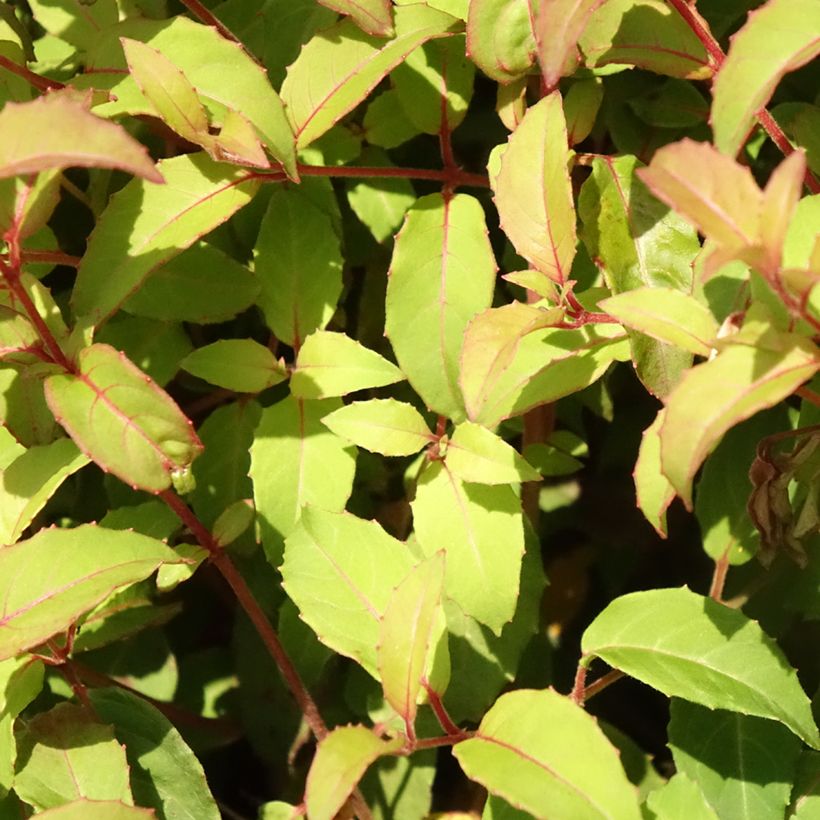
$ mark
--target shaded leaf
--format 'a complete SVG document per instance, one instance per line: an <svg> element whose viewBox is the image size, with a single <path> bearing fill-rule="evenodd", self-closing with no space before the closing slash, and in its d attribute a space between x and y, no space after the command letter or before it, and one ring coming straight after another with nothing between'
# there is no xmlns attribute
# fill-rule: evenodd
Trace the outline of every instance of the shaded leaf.
<svg viewBox="0 0 820 820"><path fill-rule="evenodd" d="M412 503L415 534L426 556L430 556L444 548L446 555L445 593L468 614L488 626L497 634L513 615L518 596L521 562L524 551L524 535L520 500L508 485L488 486L464 483L450 471L445 463L437 462L427 467L419 478L415 499Z"/></svg>
<svg viewBox="0 0 820 820"><path fill-rule="evenodd" d="M343 726L335 729L319 742L314 759L307 777L305 799L310 818L317 820L333 820L370 764L382 755L398 751L402 741L398 738L391 741L382 740L377 734L364 726Z"/></svg>
<svg viewBox="0 0 820 820"><path fill-rule="evenodd" d="M85 707L69 703L61 703L49 711L38 713L17 732L18 754L18 768L15 778L15 791L25 801L41 811L80 799L120 801L128 805L134 804L129 783L129 771L124 751L115 738L111 727L98 722Z"/></svg>
<svg viewBox="0 0 820 820"><path fill-rule="evenodd" d="M560 92L553 92L528 109L521 123L511 136L501 158L501 167L497 176L491 178L502 228L520 256L555 282L562 283L568 279L576 248L576 219L569 173L569 164L574 154L570 152Z"/></svg>
<svg viewBox="0 0 820 820"><path fill-rule="evenodd" d="M5 797L12 788L14 778L17 749L14 734L14 724L17 717L41 691L44 677L44 664L28 655L22 655L0 661L0 796Z"/></svg>
<svg viewBox="0 0 820 820"><path fill-rule="evenodd" d="M179 560L174 552L160 542L137 533L107 530L91 525L83 525L69 530L50 529L41 531L31 538L0 550L0 599L4 601L0 625L0 658L7 658L36 645L64 630L116 589L148 577L164 562L175 563Z"/></svg>
<svg viewBox="0 0 820 820"><path fill-rule="evenodd" d="M88 111L82 104L65 95L51 94L26 103L7 103L0 113L0 178L74 166L114 168L142 177L155 183L163 183L163 176L155 167L146 149L119 126L101 119ZM59 122L59 128L54 127L54 122Z"/></svg>
<svg viewBox="0 0 820 820"><path fill-rule="evenodd" d="M333 315L342 287L342 260L339 241L330 216L301 189L288 187L274 190L263 218L254 252L256 274L261 284L260 304L267 324L278 338L296 349L310 333L325 326Z"/></svg>
<svg viewBox="0 0 820 820"><path fill-rule="evenodd" d="M411 455L433 442L434 438L421 414L411 405L391 399L375 399L367 401L354 402L329 414L322 419L322 423L338 435L367 450L389 456Z"/></svg>
<svg viewBox="0 0 820 820"><path fill-rule="evenodd" d="M323 5L333 10L350 16L362 30L369 34L376 36L388 37L393 35L393 26L392 5L389 0L319 0Z"/></svg>
<svg viewBox="0 0 820 820"><path fill-rule="evenodd" d="M453 753L468 776L484 785L487 789L536 816L567 820L581 817L635 820L640 817L636 794L621 766L617 752L601 731L593 717L569 699L550 689L538 691L525 689L502 695L482 720L474 737L455 745ZM550 726L550 732L541 731L544 726Z"/></svg>
<svg viewBox="0 0 820 820"><path fill-rule="evenodd" d="M121 353L107 345L95 344L79 353L77 373L48 376L45 387L47 402L55 417L71 436L80 449L100 466L131 485L157 493L171 486L173 476L188 473L191 463L203 448L189 421L170 397Z"/></svg>
<svg viewBox="0 0 820 820"><path fill-rule="evenodd" d="M445 199L440 193L421 197L409 211L404 225L396 240L387 287L386 330L400 366L413 387L430 409L459 421L464 416L463 403L458 383L459 363L464 333L470 318L491 305L496 267L484 220L483 210L476 199L461 194Z"/></svg>
<svg viewBox="0 0 820 820"><path fill-rule="evenodd" d="M741 613L696 594L685 588L652 590L624 595L611 602L586 629L582 639L582 651L587 658L595 656L670 696L679 697L710 708L720 708L780 721L815 749L820 745L820 738L812 717L809 702L793 670L774 641L754 622Z"/></svg>
<svg viewBox="0 0 820 820"><path fill-rule="evenodd" d="M422 682L438 640L442 639L441 629L436 636L437 621L443 623L441 601L444 579L444 551L435 554L412 569L393 592L382 616L377 654L379 674L386 700L404 720L407 727L412 727L416 716L418 698L422 688Z"/></svg>
<svg viewBox="0 0 820 820"><path fill-rule="evenodd" d="M563 101L569 144L572 146L586 139L592 131L603 99L603 87L600 78L592 78L573 82L566 94Z"/></svg>
<svg viewBox="0 0 820 820"><path fill-rule="evenodd" d="M698 784L682 773L677 773L665 784L648 795L646 802L651 817L660 820L719 820L718 816L706 800Z"/></svg>
<svg viewBox="0 0 820 820"><path fill-rule="evenodd" d="M663 0L608 0L593 15L579 39L579 46L586 66L592 68L615 64L629 64L657 73L685 79L708 79L712 73L705 47L681 16Z"/></svg>
<svg viewBox="0 0 820 820"><path fill-rule="evenodd" d="M134 180L113 196L92 234L80 267L72 299L75 312L98 323L115 311L142 283L152 271L187 248L202 236L224 222L251 199L259 187L259 182L248 178L248 172L216 163L203 153L175 157L159 163L166 185L156 187Z"/></svg>
<svg viewBox="0 0 820 820"><path fill-rule="evenodd" d="M792 796L793 820L811 820L820 805L820 754L811 750L804 750L799 760L797 773Z"/></svg>
<svg viewBox="0 0 820 820"><path fill-rule="evenodd" d="M711 115L715 146L726 155L734 156L742 146L752 126L756 112L767 104L779 82L785 74L807 64L820 53L820 7L812 0L769 0L762 7L750 13L745 24L732 38L728 53L715 79Z"/></svg>
<svg viewBox="0 0 820 820"><path fill-rule="evenodd" d="M467 53L479 68L489 77L501 83L509 83L528 71L535 61L537 49L532 24L532 5L530 0L470 0L467 20Z"/></svg>
<svg viewBox="0 0 820 820"><path fill-rule="evenodd" d="M338 652L357 661L374 677L378 677L377 648L383 615L394 591L416 563L406 545L390 536L375 522L358 518L348 513L331 513L308 505L303 509L300 526L287 538L282 569L283 585L289 597L296 603L302 618L314 631L323 643Z"/></svg>
<svg viewBox="0 0 820 820"><path fill-rule="evenodd" d="M664 422L665 409L661 409L649 427L644 430L633 474L638 507L662 539L667 537L666 511L675 497L675 490L662 472L660 431Z"/></svg>
<svg viewBox="0 0 820 820"><path fill-rule="evenodd" d="M390 149L402 144L417 135L419 131L407 115L399 100L398 94L392 89L387 89L369 103L363 120L364 138L370 145Z"/></svg>
<svg viewBox="0 0 820 820"><path fill-rule="evenodd" d="M792 334L779 334L763 324L761 331L747 337L746 345L736 336L737 343L730 344L713 360L700 364L686 373L673 392L667 397L665 420L660 431L662 470L687 506L691 508L691 485L697 470L727 430L759 411L776 404L789 395L820 368L815 348L802 337Z"/></svg>
<svg viewBox="0 0 820 820"><path fill-rule="evenodd" d="M305 339L296 359L296 366L291 377L291 390L295 396L307 399L318 399L338 396L364 389L384 386L404 379L403 373L394 365L383 357L342 333L316 331Z"/></svg>
<svg viewBox="0 0 820 820"><path fill-rule="evenodd" d="M95 711L104 722L112 724L117 740L124 745L131 772L131 785L136 803L154 808L159 818L186 820L219 820L220 813L210 791L201 765L174 726L156 708L139 696L122 688L92 689L89 695Z"/></svg>
<svg viewBox="0 0 820 820"><path fill-rule="evenodd" d="M193 351L179 364L184 370L217 386L239 392L258 393L287 379L287 374L283 365L277 361L270 349L251 339L223 339Z"/></svg>
<svg viewBox="0 0 820 820"><path fill-rule="evenodd" d="M718 710L714 711L674 698L671 705L671 718L668 729L670 746L677 771L687 775L697 784L718 818L730 814L740 820L773 820L782 818L789 801L801 747L800 740L785 727L774 722L733 712Z"/></svg>
<svg viewBox="0 0 820 820"><path fill-rule="evenodd" d="M466 420L457 425L446 446L446 465L452 473L463 481L485 484L505 484L539 480L539 473L518 454L513 447L485 427Z"/></svg>
<svg viewBox="0 0 820 820"><path fill-rule="evenodd" d="M264 410L255 432L251 455L250 474L253 480L254 499L262 530L263 543L269 558L276 565L281 555L282 539L291 533L299 520L303 506L310 504L327 510L342 511L351 492L355 467L355 449L332 433L321 421L325 416L341 407L340 400L307 401L289 397Z"/></svg>
<svg viewBox="0 0 820 820"><path fill-rule="evenodd" d="M444 36L456 21L451 16L419 4L395 8L395 37L387 41L365 34L351 20L345 20L314 36L290 67L282 87L282 93L298 147L309 145L365 98L385 76L413 50L431 38Z"/></svg>
<svg viewBox="0 0 820 820"><path fill-rule="evenodd" d="M3 469L0 475L0 544L7 545L16 542L67 477L83 467L89 460L70 439L62 438L47 445L31 447Z"/></svg>

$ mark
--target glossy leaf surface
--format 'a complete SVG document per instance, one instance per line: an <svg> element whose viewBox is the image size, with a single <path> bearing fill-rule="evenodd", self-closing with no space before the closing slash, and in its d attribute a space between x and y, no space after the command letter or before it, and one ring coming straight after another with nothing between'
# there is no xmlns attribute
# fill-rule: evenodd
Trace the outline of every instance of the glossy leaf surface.
<svg viewBox="0 0 820 820"><path fill-rule="evenodd" d="M748 715L769 718L781 722L815 749L820 741L807 699L794 672L775 643L755 623L739 612L683 588L653 590L628 594L615 599L588 627L582 639L582 650L587 657L598 656L615 667L665 693L711 708L722 707Z"/></svg>

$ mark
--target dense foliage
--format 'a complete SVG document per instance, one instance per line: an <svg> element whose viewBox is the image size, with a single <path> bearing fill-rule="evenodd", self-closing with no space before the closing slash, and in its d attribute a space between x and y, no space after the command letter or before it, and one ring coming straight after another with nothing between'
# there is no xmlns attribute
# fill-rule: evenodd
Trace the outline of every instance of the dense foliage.
<svg viewBox="0 0 820 820"><path fill-rule="evenodd" d="M820 2L811 0L184 0L22 0L0 7L0 617L0 817L81 820L349 817L415 820L436 811L491 819L820 818L820 740L811 698L820 686L817 645L820 613L820 352Z"/></svg>

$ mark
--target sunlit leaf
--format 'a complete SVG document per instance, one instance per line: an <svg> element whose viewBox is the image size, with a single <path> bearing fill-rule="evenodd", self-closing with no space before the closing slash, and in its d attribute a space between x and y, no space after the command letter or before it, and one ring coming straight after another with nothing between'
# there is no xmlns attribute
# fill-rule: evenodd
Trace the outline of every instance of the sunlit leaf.
<svg viewBox="0 0 820 820"><path fill-rule="evenodd" d="M313 820L333 820L370 764L382 755L397 751L402 743L400 739L389 741L382 740L376 733L364 726L343 726L335 729L319 742L307 779L305 800L309 817Z"/></svg>
<svg viewBox="0 0 820 820"><path fill-rule="evenodd" d="M281 382L287 378L287 374L282 364L278 362L270 350L251 339L223 339L191 352L180 364L183 369L215 385L240 392L256 393Z"/></svg>
<svg viewBox="0 0 820 820"><path fill-rule="evenodd" d="M711 820L718 820L718 816L706 800L698 784L682 773L677 773L665 784L648 795L646 803L647 811L646 816L652 820Z"/></svg>
<svg viewBox="0 0 820 820"><path fill-rule="evenodd" d="M554 282L567 281L576 250L576 219L569 173L569 164L573 155L569 148L561 97L558 92L554 92L528 109L521 123L511 136L501 158L501 169L493 181L495 200L502 227L518 253L534 267L548 275Z"/></svg>
<svg viewBox="0 0 820 820"><path fill-rule="evenodd" d="M304 508L300 525L287 539L282 570L285 591L298 607L302 618L328 647L358 661L373 677L378 677L377 648L383 615L395 589L408 574L415 562L407 546L390 536L375 522L358 518L346 513L331 513L309 506ZM372 571L378 565L378 574Z"/></svg>
<svg viewBox="0 0 820 820"><path fill-rule="evenodd" d="M750 14L744 26L733 36L727 56L715 78L711 116L715 144L722 153L734 156L742 146L752 126L756 112L765 106L784 75L808 63L820 53L820 7L812 0L770 0Z"/></svg>
<svg viewBox="0 0 820 820"><path fill-rule="evenodd" d="M42 97L27 103L7 103L0 113L0 178L76 166L119 169L157 183L163 182L163 175L157 170L146 149L118 125L107 122L92 114L79 102L67 96L56 94Z"/></svg>
<svg viewBox="0 0 820 820"><path fill-rule="evenodd" d="M450 471L463 481L486 484L504 484L538 480L540 474L518 454L515 449L485 427L469 421L458 424L446 445L446 464Z"/></svg>
<svg viewBox="0 0 820 820"><path fill-rule="evenodd" d="M98 801L82 799L39 813L46 820L151 820L157 816L151 809L130 806L118 801Z"/></svg>
<svg viewBox="0 0 820 820"><path fill-rule="evenodd" d="M811 714L809 701L802 689L793 670L774 641L754 622L738 611L696 594L685 588L652 590L628 594L617 598L604 609L586 630L582 639L582 650L587 658L597 656L619 669L668 695L685 699L712 709L720 708L780 721L815 749L820 745L820 737Z"/></svg>
<svg viewBox="0 0 820 820"><path fill-rule="evenodd" d="M66 530L52 529L42 530L31 538L0 550L0 599L4 601L0 623L0 658L8 658L36 645L66 629L81 615L95 606L114 590L147 577L163 562L176 563L178 559L173 551L158 541L133 532L105 530L90 524Z"/></svg>
<svg viewBox="0 0 820 820"><path fill-rule="evenodd" d="M421 414L411 405L391 399L375 399L367 401L354 402L331 413L322 419L322 423L338 435L367 450L389 456L411 455L433 442L434 438Z"/></svg>
<svg viewBox="0 0 820 820"><path fill-rule="evenodd" d="M13 785L17 752L17 747L14 735L14 726L16 718L40 693L44 677L44 664L28 655L21 655L0 661L0 796L5 797Z"/></svg>
<svg viewBox="0 0 820 820"><path fill-rule="evenodd" d="M306 338L297 356L295 369L291 378L291 390L295 396L308 399L320 399L344 395L361 389L378 387L404 380L404 375L397 367L374 351L370 350L344 334L324 331L316 331Z"/></svg>
<svg viewBox="0 0 820 820"><path fill-rule="evenodd" d="M298 148L309 145L366 97L383 78L412 51L429 39L445 35L456 20L450 16L422 4L395 8L395 37L387 41L363 33L351 20L345 20L318 34L304 47L296 61L289 67L287 76L282 86L282 95L295 134Z"/></svg>
<svg viewBox="0 0 820 820"><path fill-rule="evenodd" d="M667 478L662 472L661 457L661 446L659 433L664 421L665 410L662 409L651 424L643 433L639 451L633 474L636 492L637 505L646 518L660 536L665 538L667 534L666 512L675 497L675 491Z"/></svg>
<svg viewBox="0 0 820 820"><path fill-rule="evenodd" d="M445 591L465 612L488 626L497 634L512 617L518 596L521 561L524 551L524 534L520 500L508 485L489 486L463 483L445 464L438 462L427 467L420 477L412 506L415 532L422 549L429 557L444 548L446 555Z"/></svg>
<svg viewBox="0 0 820 820"><path fill-rule="evenodd" d="M578 818L619 818L635 820L641 817L636 792L627 779L615 748L610 744L593 717L568 698L550 689L538 691L525 689L502 695L482 720L474 737L455 745L453 752L466 774L496 794L536 816L567 820ZM549 733L542 730L543 726L550 726Z"/></svg>
<svg viewBox="0 0 820 820"><path fill-rule="evenodd" d="M458 383L460 357L464 333L470 319L491 304L496 268L481 207L476 199L460 194L446 199L437 193L419 199L408 213L404 226L397 237L388 281L385 331L389 338L399 364L413 387L430 409L459 421L464 416L463 401Z"/></svg>
<svg viewBox="0 0 820 820"><path fill-rule="evenodd" d="M61 374L48 377L45 387L48 404L54 415L84 453L100 466L129 484L156 493L172 486L172 473L186 473L202 446L190 422L170 397L122 354L108 345L95 344L79 353L77 374Z"/></svg>
<svg viewBox="0 0 820 820"><path fill-rule="evenodd" d="M531 18L533 3L529 0L470 0L467 22L467 51L470 57L488 77L502 83L509 83L526 72L535 61L536 45Z"/></svg>
<svg viewBox="0 0 820 820"><path fill-rule="evenodd" d="M177 255L205 234L224 222L251 199L259 187L258 181L248 179L248 172L213 162L206 154L184 155L163 161L158 165L167 183L159 187L136 179L114 195L92 234L80 268L72 299L75 312L98 322L110 315L135 291L153 270Z"/></svg>
<svg viewBox="0 0 820 820"><path fill-rule="evenodd" d="M393 26L392 5L390 0L319 0L323 5L333 10L350 16L363 31L376 36L388 37L393 34Z"/></svg>

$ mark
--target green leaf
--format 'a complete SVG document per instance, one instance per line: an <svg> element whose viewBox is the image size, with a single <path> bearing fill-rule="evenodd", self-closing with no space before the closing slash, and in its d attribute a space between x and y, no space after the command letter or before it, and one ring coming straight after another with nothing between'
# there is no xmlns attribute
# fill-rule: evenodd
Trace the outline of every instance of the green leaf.
<svg viewBox="0 0 820 820"><path fill-rule="evenodd" d="M475 66L465 55L465 36L458 35L444 39L428 42L411 52L407 57L391 74L394 89L407 117L420 131L434 135L441 133L444 126L450 131L454 130L463 120L472 97Z"/></svg>
<svg viewBox="0 0 820 820"><path fill-rule="evenodd" d="M563 103L567 126L568 138L571 147L587 138L593 129L603 98L603 86L599 77L572 82L564 98Z"/></svg>
<svg viewBox="0 0 820 820"><path fill-rule="evenodd" d="M662 539L667 537L667 529L666 512L675 497L675 490L662 472L660 431L664 423L665 410L661 409L649 427L644 430L633 475L638 507Z"/></svg>
<svg viewBox="0 0 820 820"><path fill-rule="evenodd" d="M774 641L742 613L685 589L651 590L624 595L611 602L587 628L582 638L582 650L587 659L597 656L613 666L670 696L682 698L712 709L719 708L780 721L815 749L820 745L820 736L812 718L809 701L799 684L796 674Z"/></svg>
<svg viewBox="0 0 820 820"><path fill-rule="evenodd" d="M535 61L536 43L532 28L530 0L470 0L467 21L467 51L470 57L487 76L501 83L509 83L527 72Z"/></svg>
<svg viewBox="0 0 820 820"><path fill-rule="evenodd" d="M414 567L393 592L382 616L377 655L379 673L386 700L404 720L408 730L413 726L417 711L417 701L436 645L442 638L441 629L436 630L437 623L443 623L441 600L444 581L445 557L441 550Z"/></svg>
<svg viewBox="0 0 820 820"><path fill-rule="evenodd" d="M156 540L135 533L107 530L91 525L82 525L71 530L43 529L31 538L0 550L0 599L4 601L0 625L0 659L11 657L42 642L67 628L116 589L148 577L164 562L175 563L179 560L173 551Z"/></svg>
<svg viewBox="0 0 820 820"><path fill-rule="evenodd" d="M30 5L38 22L48 32L82 49L86 49L100 36L100 32L114 25L118 19L117 3L113 0L105 0L79 10L77 0L57 0L51 3L44 0L34 0Z"/></svg>
<svg viewBox="0 0 820 820"><path fill-rule="evenodd" d="M519 579L524 546L524 534L520 500L508 485L488 486L463 483L444 463L438 462L427 467L419 478L415 499L412 504L415 533L426 556L431 556L444 547L446 554L446 594L468 614L488 626L498 635L513 615L519 591Z"/></svg>
<svg viewBox="0 0 820 820"><path fill-rule="evenodd" d="M88 463L89 459L80 452L72 440L63 438L46 445L33 447L21 454L0 473L0 544L7 545L16 542L67 477L71 475Z"/></svg>
<svg viewBox="0 0 820 820"><path fill-rule="evenodd" d="M53 93L27 103L7 103L0 114L0 178L37 173L45 170L81 166L119 169L157 183L163 182L163 175L158 172L146 149L119 126L105 121L92 114L81 104L62 94Z"/></svg>
<svg viewBox="0 0 820 820"><path fill-rule="evenodd" d="M89 695L95 711L102 720L113 725L117 740L124 745L131 772L131 786L136 803L154 808L158 816L183 820L219 820L220 813L208 787L202 766L172 724L153 706L142 698L123 689L106 688L90 690Z"/></svg>
<svg viewBox="0 0 820 820"><path fill-rule="evenodd" d="M327 429L320 420L341 406L340 400L307 401L289 397L263 410L251 450L251 474L256 507L262 529L262 539L270 561L276 564L281 555L282 540L294 530L304 506L310 504L327 510L342 511L351 493L355 468L355 449Z"/></svg>
<svg viewBox="0 0 820 820"><path fill-rule="evenodd" d="M820 754L810 750L804 750L799 760L797 775L792 796L792 806L794 813L790 815L791 820L810 820L815 815L820 804L820 776Z"/></svg>
<svg viewBox="0 0 820 820"><path fill-rule="evenodd" d="M225 221L252 198L259 186L259 182L249 178L247 172L216 163L205 154L181 155L159 163L167 184L155 187L135 179L114 196L95 228L80 266L72 300L75 312L98 323L115 311L142 283L152 271L190 246L198 239Z"/></svg>
<svg viewBox="0 0 820 820"><path fill-rule="evenodd" d="M813 0L770 0L750 14L745 24L732 38L730 49L715 79L711 115L715 144L720 151L730 156L736 155L748 136L757 112L767 104L781 79L785 74L811 62L820 52L820 9Z"/></svg>
<svg viewBox="0 0 820 820"><path fill-rule="evenodd" d="M217 248L204 242L199 242L151 273L143 282L139 289L123 303L122 309L131 314L165 321L182 321L202 324L226 321L254 304L259 294L260 286L258 279L250 270Z"/></svg>
<svg viewBox="0 0 820 820"><path fill-rule="evenodd" d="M323 418L322 423L338 435L367 450L389 456L401 456L414 454L434 441L434 437L420 413L411 405L391 399L374 399L368 401L356 402L336 410Z"/></svg>
<svg viewBox="0 0 820 820"><path fill-rule="evenodd" d="M602 300L599 304L601 308L623 324L657 339L699 356L709 357L720 328L712 313L698 300L682 291L665 288L642 287Z"/></svg>
<svg viewBox="0 0 820 820"><path fill-rule="evenodd" d="M123 355L108 345L95 344L79 353L77 374L52 375L47 378L45 388L49 407L83 452L103 468L130 484L156 494L171 486L173 473L184 473L203 448L189 421L169 396Z"/></svg>
<svg viewBox="0 0 820 820"><path fill-rule="evenodd" d="M43 663L27 655L22 655L15 658L10 658L0 661L0 796L5 797L13 786L17 749L14 734L14 724L17 717L37 696L42 688L44 673Z"/></svg>
<svg viewBox="0 0 820 820"><path fill-rule="evenodd" d="M112 728L98 722L85 707L69 703L62 703L48 711L37 714L17 732L18 754L18 768L15 778L15 792L25 801L40 811L62 805L78 799L121 801L129 806L133 804L129 782L129 772L124 750L114 737Z"/></svg>
<svg viewBox="0 0 820 820"><path fill-rule="evenodd" d="M351 726L336 728L319 742L314 759L307 777L305 799L308 814L312 820L333 820L369 766L380 756L398 751L402 742L399 738L389 741L382 740L376 733L364 726Z"/></svg>
<svg viewBox="0 0 820 820"><path fill-rule="evenodd" d="M653 86L647 94L628 101L628 106L646 123L657 128L690 128L707 121L710 107L692 82L671 78L659 86Z"/></svg>
<svg viewBox="0 0 820 820"><path fill-rule="evenodd" d="M608 65L628 64L660 74L693 80L710 78L712 73L705 47L682 17L663 0L607 0L591 18L578 42L586 67L596 68Z"/></svg>
<svg viewBox="0 0 820 820"><path fill-rule="evenodd" d="M129 71L158 116L174 131L188 141L207 147L210 138L208 116L194 88L181 70L161 52L138 41L122 38L121 42L128 65Z"/></svg>
<svg viewBox="0 0 820 820"><path fill-rule="evenodd" d="M651 813L650 817L659 820L719 820L718 816L708 803L697 783L692 781L684 773L677 773L668 782L648 795L646 805Z"/></svg>
<svg viewBox="0 0 820 820"><path fill-rule="evenodd" d="M361 29L367 33L375 36L388 37L394 35L393 24L392 5L389 0L320 0L321 4L342 14L349 15Z"/></svg>
<svg viewBox="0 0 820 820"><path fill-rule="evenodd" d="M483 426L466 421L457 425L447 444L445 461L449 470L462 481L484 484L505 484L539 480L540 474L518 454L512 446Z"/></svg>
<svg viewBox="0 0 820 820"><path fill-rule="evenodd" d="M364 138L372 146L377 146L388 149L402 144L417 135L419 131L409 118L401 104L398 95L394 89L387 89L369 103L363 120Z"/></svg>
<svg viewBox="0 0 820 820"><path fill-rule="evenodd" d="M309 145L369 95L379 82L412 51L429 39L445 36L456 21L453 17L422 4L395 8L395 37L387 41L365 34L351 20L345 20L314 36L289 68L281 91L298 147Z"/></svg>
<svg viewBox="0 0 820 820"><path fill-rule="evenodd" d="M255 511L251 499L243 499L233 503L222 512L214 524L213 531L214 538L220 546L226 546L232 543L244 533L254 521Z"/></svg>
<svg viewBox="0 0 820 820"><path fill-rule="evenodd" d="M617 752L604 735L594 719L581 707L551 689L537 691L524 689L502 695L483 719L474 737L455 745L453 752L466 774L483 785L492 793L502 797L536 816L567 820L578 818L614 818L636 820L640 817L636 793L623 771ZM550 726L549 732L541 731L544 726Z"/></svg>
<svg viewBox="0 0 820 820"><path fill-rule="evenodd" d="M765 327L763 332L750 340L754 347L738 339L723 349L715 359L701 364L687 372L666 402L666 417L660 432L662 467L663 471L686 505L691 508L691 485L698 468L726 432L733 426L760 411L776 404L788 396L820 368L816 347L795 334L780 334Z"/></svg>
<svg viewBox="0 0 820 820"><path fill-rule="evenodd" d="M303 509L300 526L288 536L281 570L285 591L298 607L302 618L325 644L336 651L359 662L372 675L378 679L377 648L383 615L396 588L416 563L407 546L388 535L376 522L358 518L348 513L330 513L308 505Z"/></svg>
<svg viewBox="0 0 820 820"><path fill-rule="evenodd" d="M60 433L58 427L44 397L42 375L29 367L18 369L11 367L2 367L0 371L0 418L3 424L21 444L28 446L51 443Z"/></svg>
<svg viewBox="0 0 820 820"><path fill-rule="evenodd" d="M238 392L257 393L283 381L288 377L283 366L268 348L250 339L223 339L193 351L179 364L184 370L217 386Z"/></svg>
<svg viewBox="0 0 820 820"><path fill-rule="evenodd" d="M277 188L271 197L261 225L254 253L256 274L261 284L260 304L267 324L279 339L297 349L309 334L326 326L333 314L342 288L342 260L339 241L330 216L304 192L298 188Z"/></svg>
<svg viewBox="0 0 820 820"><path fill-rule="evenodd" d="M591 257L603 267L607 284L616 295L642 287L652 289L646 299L653 308L656 300L665 305L679 294L690 294L692 287L692 264L701 247L696 232L680 217L657 200L635 174L638 159L629 156L614 159L594 160L592 175L584 185L579 201L584 240ZM679 338L666 338L639 326L629 325L644 333L630 333L633 362L639 376L649 391L660 397L668 395L692 360L688 347L681 345ZM683 348L676 349L665 342Z"/></svg>
<svg viewBox="0 0 820 820"><path fill-rule="evenodd" d="M715 711L674 698L671 705L671 718L668 729L670 746L677 771L689 776L698 786L718 817L731 815L741 820L781 820L790 801L791 784L795 781L797 763L801 748L800 740L785 727L773 722L733 712Z"/></svg>
<svg viewBox="0 0 820 820"><path fill-rule="evenodd" d="M344 334L325 331L316 331L305 339L296 359L296 366L291 377L291 391L297 397L307 399L319 399L340 396L363 389L379 387L403 380L405 376L395 365Z"/></svg>
<svg viewBox="0 0 820 820"><path fill-rule="evenodd" d="M501 226L518 253L533 267L543 272L555 282L562 283L568 279L576 250L576 218L568 167L574 155L569 149L566 126L560 92L553 92L528 109L522 121L510 137L501 157L501 168L496 177L491 176Z"/></svg>
<svg viewBox="0 0 820 820"><path fill-rule="evenodd" d="M491 305L496 267L484 220L483 210L476 199L461 193L446 199L439 193L420 198L409 211L404 225L396 240L387 287L386 329L400 366L410 383L431 410L457 420L464 418L463 400L458 384L459 360L465 330L471 318Z"/></svg>
<svg viewBox="0 0 820 820"><path fill-rule="evenodd" d="M250 466L249 450L253 441L253 432L259 421L261 409L256 402L243 400L219 408L209 415L198 431L205 448L203 455L194 462L193 471L196 487L189 497L194 510L206 526L210 528L224 509L230 504L253 495L253 487L248 474Z"/></svg>
<svg viewBox="0 0 820 820"><path fill-rule="evenodd" d="M142 808L126 805L118 801L97 801L82 799L38 814L46 820L151 820L156 817L151 809Z"/></svg>
<svg viewBox="0 0 820 820"><path fill-rule="evenodd" d="M548 89L554 89L562 77L571 75L575 72L579 59L577 47L578 40L588 23L593 13L605 0L540 0L536 26L536 37L538 45L538 59L544 83Z"/></svg>

